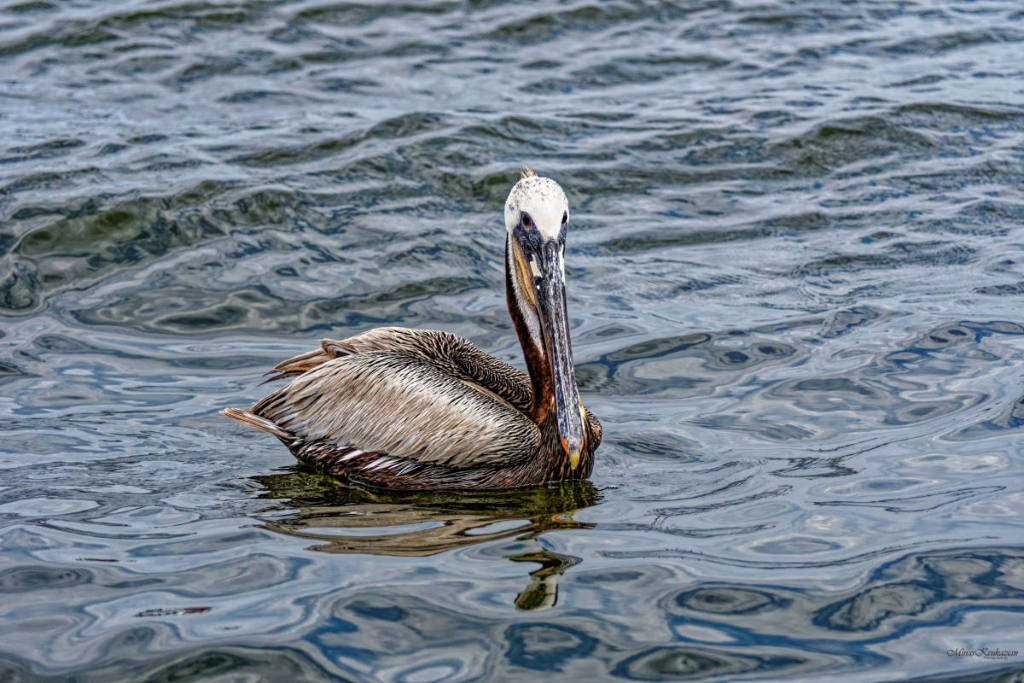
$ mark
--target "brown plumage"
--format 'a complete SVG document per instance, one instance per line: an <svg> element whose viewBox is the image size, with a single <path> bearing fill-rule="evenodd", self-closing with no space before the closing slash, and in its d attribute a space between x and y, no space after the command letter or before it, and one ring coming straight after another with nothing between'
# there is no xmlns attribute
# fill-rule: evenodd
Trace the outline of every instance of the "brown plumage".
<svg viewBox="0 0 1024 683"><path fill-rule="evenodd" d="M246 410L228 409L221 412L227 416L277 436L302 461L329 473L372 486L402 489L504 489L589 477L601 435L601 423L580 404L574 379L564 300L564 244L567 205L558 184L529 172L515 185L506 205L506 283L509 307L528 364L529 376L451 333L390 327L375 329L342 341L322 340L320 348L280 363L272 371L271 380L291 378L291 382ZM561 215L561 231L550 224Z"/></svg>

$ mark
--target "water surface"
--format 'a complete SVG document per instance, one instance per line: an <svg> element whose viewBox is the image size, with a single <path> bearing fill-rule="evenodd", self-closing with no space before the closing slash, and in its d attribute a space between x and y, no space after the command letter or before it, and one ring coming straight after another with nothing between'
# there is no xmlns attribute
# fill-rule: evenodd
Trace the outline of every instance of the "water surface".
<svg viewBox="0 0 1024 683"><path fill-rule="evenodd" d="M1024 306L1024 12L1012 1L473 3L179 2L3 2L0 20L0 676L16 679L289 680L892 680L1003 680L1024 668L1024 659L947 655L955 649L1024 650ZM606 430L590 484L496 495L389 495L351 488L300 467L277 441L217 415L262 397L261 373L324 337L342 338L381 324L452 330L506 360L522 362L504 303L501 204L523 163L562 182L574 208L566 262L577 371L584 399Z"/></svg>

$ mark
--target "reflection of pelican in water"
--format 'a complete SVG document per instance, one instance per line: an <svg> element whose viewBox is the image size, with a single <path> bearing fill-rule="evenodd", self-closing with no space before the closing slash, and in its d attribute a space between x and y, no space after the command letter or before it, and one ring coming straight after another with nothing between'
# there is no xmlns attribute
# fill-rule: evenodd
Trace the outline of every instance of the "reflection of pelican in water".
<svg viewBox="0 0 1024 683"><path fill-rule="evenodd" d="M297 507L297 513L289 518L263 520L268 529L317 542L309 549L332 553L390 555L399 556L427 556L458 548L506 538L529 541L548 530L590 528L590 524L572 520L572 512L598 503L599 493L588 481L569 482L556 486L515 491L440 493L392 492L340 485L333 478L300 470L292 472L255 478L268 489L264 497L285 499L287 505ZM579 558L552 552L538 547L508 557L514 561L540 563L541 568L531 572L532 584L515 599L520 609L534 609L552 606L557 598L557 579L565 570L579 562Z"/></svg>
<svg viewBox="0 0 1024 683"><path fill-rule="evenodd" d="M530 370L527 375L450 333L382 327L342 341L324 340L319 349L278 364L274 378L294 378L292 382L255 404L249 411L226 409L223 414L278 436L301 461L327 472L372 486L399 489L505 489L589 477L602 430L598 420L583 407L575 381L564 288L564 252L569 205L559 184L528 171L512 189L505 206L507 302Z"/></svg>
<svg viewBox="0 0 1024 683"><path fill-rule="evenodd" d="M544 549L540 549L536 551L524 553L510 557L511 560L519 562L537 562L541 564L541 568L530 573L531 579L530 585L517 596L515 603L516 607L523 610L545 609L554 606L557 602L557 580L566 570L580 562L581 558L557 553Z"/></svg>

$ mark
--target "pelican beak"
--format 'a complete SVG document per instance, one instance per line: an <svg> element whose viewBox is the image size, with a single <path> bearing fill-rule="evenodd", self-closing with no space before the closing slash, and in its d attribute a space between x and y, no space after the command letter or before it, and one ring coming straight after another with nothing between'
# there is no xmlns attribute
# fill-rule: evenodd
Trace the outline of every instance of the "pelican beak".
<svg viewBox="0 0 1024 683"><path fill-rule="evenodd" d="M564 267L564 243L554 240L543 240L532 249L524 249L530 267L543 343L552 376L554 405L562 445L573 469L578 468L584 443L584 413L575 378L566 304Z"/></svg>

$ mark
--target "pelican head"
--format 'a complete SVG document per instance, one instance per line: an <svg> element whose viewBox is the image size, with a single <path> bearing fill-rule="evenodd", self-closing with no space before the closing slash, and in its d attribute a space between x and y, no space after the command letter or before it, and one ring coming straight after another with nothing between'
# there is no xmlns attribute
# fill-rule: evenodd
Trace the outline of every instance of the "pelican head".
<svg viewBox="0 0 1024 683"><path fill-rule="evenodd" d="M566 304L564 254L569 211L565 193L555 181L527 171L512 189L506 202L504 215L507 232L508 293L509 302L530 370L534 393L533 418L543 422L552 406L556 413L559 436L572 468L577 468L584 445L584 414L575 378Z"/></svg>

